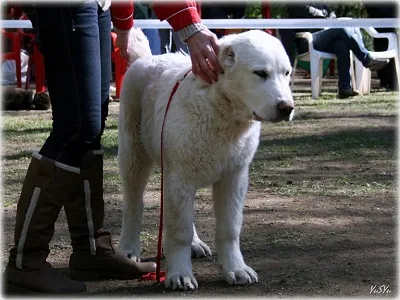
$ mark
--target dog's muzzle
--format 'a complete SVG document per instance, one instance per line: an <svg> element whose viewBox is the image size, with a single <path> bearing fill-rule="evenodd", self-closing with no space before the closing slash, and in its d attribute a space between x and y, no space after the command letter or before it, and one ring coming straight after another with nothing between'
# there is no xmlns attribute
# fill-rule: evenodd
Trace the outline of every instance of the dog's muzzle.
<svg viewBox="0 0 400 300"><path fill-rule="evenodd" d="M294 105L286 101L281 101L278 103L278 107L279 119L287 121L289 121L292 119L294 111Z"/></svg>

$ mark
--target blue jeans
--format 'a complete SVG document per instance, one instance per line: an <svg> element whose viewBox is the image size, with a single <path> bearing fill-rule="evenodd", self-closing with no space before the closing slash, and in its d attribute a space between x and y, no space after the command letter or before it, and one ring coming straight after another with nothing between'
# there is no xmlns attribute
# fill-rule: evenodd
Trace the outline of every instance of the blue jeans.
<svg viewBox="0 0 400 300"><path fill-rule="evenodd" d="M143 32L149 41L149 43L152 55L158 55L162 54L161 51L160 37L159 34L158 29L142 29Z"/></svg>
<svg viewBox="0 0 400 300"><path fill-rule="evenodd" d="M161 48L161 54L169 53L174 51L175 52L184 52L188 54L189 52L186 44L183 43L180 39L178 33L172 30L168 29L158 29L159 31L160 40ZM174 48L173 46L174 43Z"/></svg>
<svg viewBox="0 0 400 300"><path fill-rule="evenodd" d="M101 148L101 137L105 127L105 123L108 113L108 103L111 74L111 23L109 10L103 12L96 2L84 4L65 4L61 2L53 5L44 4L37 6L37 19L38 41L44 57L46 74L49 93L52 105L52 115L53 119L52 130L39 153L47 157L72 166L79 166L83 157L88 150L97 150Z"/></svg>
<svg viewBox="0 0 400 300"><path fill-rule="evenodd" d="M335 54L337 58L338 78L339 76L338 84L339 90L351 88L350 63L350 49L366 68L371 58L368 51L363 44L359 44L353 36L351 31L347 28L331 28L313 33L313 45L316 50Z"/></svg>

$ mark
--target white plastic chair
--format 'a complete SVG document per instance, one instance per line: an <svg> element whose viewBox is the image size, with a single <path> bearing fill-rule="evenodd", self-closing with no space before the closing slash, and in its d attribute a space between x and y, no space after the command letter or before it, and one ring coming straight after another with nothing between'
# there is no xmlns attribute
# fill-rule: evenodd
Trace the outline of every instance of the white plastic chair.
<svg viewBox="0 0 400 300"><path fill-rule="evenodd" d="M303 54L297 55L295 59L293 68L291 84L293 90L294 81L294 77L297 65L298 60L303 61L310 61L311 84L312 94L312 99L317 99L321 93L322 86L323 68L323 59L336 59L336 55L329 53L318 51L314 49L313 42L313 35L309 32L300 32L296 34L296 38L305 38L308 42L309 51ZM352 83L352 86L355 86L355 79L354 68L350 67L350 71ZM353 64L353 55L350 55L350 66L354 65Z"/></svg>
<svg viewBox="0 0 400 300"><path fill-rule="evenodd" d="M394 59L395 66L397 78L398 82L400 82L400 69L399 58L398 39L396 33L378 33L372 26L367 28L361 28L364 30L373 38L384 38L388 39L388 47L386 51L378 51L380 52L369 51L370 55L374 58L389 59ZM355 73L356 83L355 87L362 93L370 93L371 83L371 71L367 68L365 68L359 60L355 58Z"/></svg>

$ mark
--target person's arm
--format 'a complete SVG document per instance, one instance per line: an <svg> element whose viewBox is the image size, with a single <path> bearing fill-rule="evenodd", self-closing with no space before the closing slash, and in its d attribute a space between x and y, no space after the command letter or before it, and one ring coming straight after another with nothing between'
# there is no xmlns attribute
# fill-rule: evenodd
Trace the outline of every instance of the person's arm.
<svg viewBox="0 0 400 300"><path fill-rule="evenodd" d="M185 1L165 3L165 2L158 1L153 3L153 9L157 16L161 21L166 20L178 34L181 40L187 44L189 49L192 65L192 70L194 74L199 76L206 82L211 83L218 80L218 74L223 72L218 59L218 50L217 37L212 32L208 30L206 26L201 23L201 19L197 10L195 1Z"/></svg>
<svg viewBox="0 0 400 300"><path fill-rule="evenodd" d="M322 3L312 3L306 5L306 9L307 9L310 16L310 17L323 18L336 18L335 12L330 10L328 6Z"/></svg>
<svg viewBox="0 0 400 300"><path fill-rule="evenodd" d="M161 2L153 2L153 9L157 16L161 21L167 20L175 32L176 31L178 33L182 41L185 42L190 37L196 33L206 28L202 23L199 15L197 9L195 1L187 1L173 2L169 3L159 1Z"/></svg>
<svg viewBox="0 0 400 300"><path fill-rule="evenodd" d="M129 31L133 26L133 18L134 8L133 3L134 2L131 1L127 2L112 2L111 7L110 5L111 20L114 26L115 27L120 30L127 30Z"/></svg>
<svg viewBox="0 0 400 300"><path fill-rule="evenodd" d="M120 53L123 58L127 59L129 58L128 51L129 32L133 25L133 16L134 10L133 1L127 2L112 2L110 9L111 17L112 22L114 27L114 30L117 34L116 44L120 50Z"/></svg>

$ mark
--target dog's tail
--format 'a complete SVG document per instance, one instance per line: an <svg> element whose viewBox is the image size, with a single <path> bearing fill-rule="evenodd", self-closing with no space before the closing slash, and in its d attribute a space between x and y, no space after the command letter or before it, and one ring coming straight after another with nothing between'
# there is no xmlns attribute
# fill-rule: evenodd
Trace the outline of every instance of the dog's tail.
<svg viewBox="0 0 400 300"><path fill-rule="evenodd" d="M144 34L141 29L137 28L132 28L129 33L128 51L129 57L128 61L128 65L130 65L139 58L142 57L146 56L150 56L152 55L148 39L147 38Z"/></svg>

